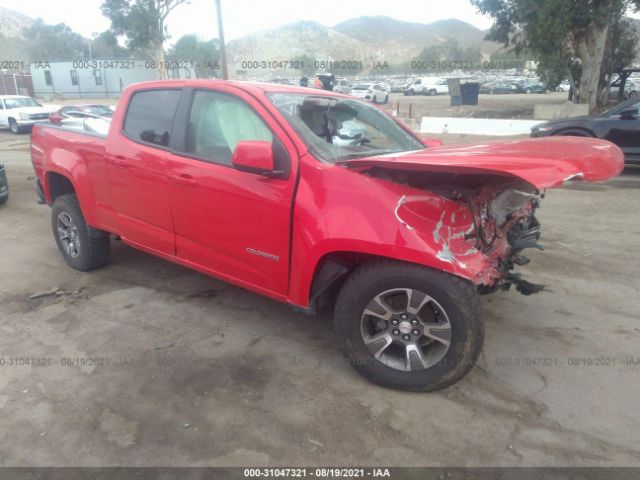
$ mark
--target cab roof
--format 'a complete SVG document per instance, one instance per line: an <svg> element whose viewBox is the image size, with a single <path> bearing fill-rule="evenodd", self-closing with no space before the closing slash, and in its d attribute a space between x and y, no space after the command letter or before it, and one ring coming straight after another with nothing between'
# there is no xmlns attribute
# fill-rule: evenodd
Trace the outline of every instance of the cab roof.
<svg viewBox="0 0 640 480"><path fill-rule="evenodd" d="M181 79L179 80L163 80L140 83L131 86L137 89L148 87L158 88L159 87L212 87L222 84L235 87L253 94L274 93L301 93L341 97L345 97L344 95L330 91L306 87L295 86L273 83L232 80L204 79Z"/></svg>

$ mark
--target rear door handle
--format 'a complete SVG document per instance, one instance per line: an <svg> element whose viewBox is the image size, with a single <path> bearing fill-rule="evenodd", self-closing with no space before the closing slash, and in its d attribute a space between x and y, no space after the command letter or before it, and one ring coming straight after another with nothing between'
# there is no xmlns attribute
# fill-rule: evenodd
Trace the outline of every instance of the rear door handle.
<svg viewBox="0 0 640 480"><path fill-rule="evenodd" d="M175 183L186 186L196 186L197 184L197 180L196 180L191 176L187 174L180 174L178 175L172 175L171 178Z"/></svg>
<svg viewBox="0 0 640 480"><path fill-rule="evenodd" d="M128 161L125 157L120 155L117 155L112 157L108 157L107 160L111 163L116 166L122 167L126 167L125 168L129 166L129 162Z"/></svg>

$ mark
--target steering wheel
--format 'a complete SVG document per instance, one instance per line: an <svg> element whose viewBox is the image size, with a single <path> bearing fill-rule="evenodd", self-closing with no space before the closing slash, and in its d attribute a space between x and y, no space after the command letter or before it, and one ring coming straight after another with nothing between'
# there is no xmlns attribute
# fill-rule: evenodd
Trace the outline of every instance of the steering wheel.
<svg viewBox="0 0 640 480"><path fill-rule="evenodd" d="M357 146L358 145L363 146L367 143L370 143L371 141L370 139L364 136L360 136L362 137L357 138L351 142L350 146L351 145Z"/></svg>

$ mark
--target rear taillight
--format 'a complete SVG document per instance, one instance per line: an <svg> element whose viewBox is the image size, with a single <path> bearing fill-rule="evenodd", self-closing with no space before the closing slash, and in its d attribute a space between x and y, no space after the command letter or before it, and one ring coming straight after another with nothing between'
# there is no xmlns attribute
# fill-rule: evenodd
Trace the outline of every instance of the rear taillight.
<svg viewBox="0 0 640 480"><path fill-rule="evenodd" d="M50 123L56 124L60 124L62 120L62 116L56 112L52 112L54 113L49 113L49 117L48 118Z"/></svg>

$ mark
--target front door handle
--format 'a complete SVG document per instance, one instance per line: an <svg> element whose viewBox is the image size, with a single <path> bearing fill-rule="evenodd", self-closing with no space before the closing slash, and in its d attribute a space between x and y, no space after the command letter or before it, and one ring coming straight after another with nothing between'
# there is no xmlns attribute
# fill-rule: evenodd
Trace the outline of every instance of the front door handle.
<svg viewBox="0 0 640 480"><path fill-rule="evenodd" d="M198 181L194 179L191 175L185 174L180 174L178 175L172 175L171 178L175 183L186 186L196 186Z"/></svg>

